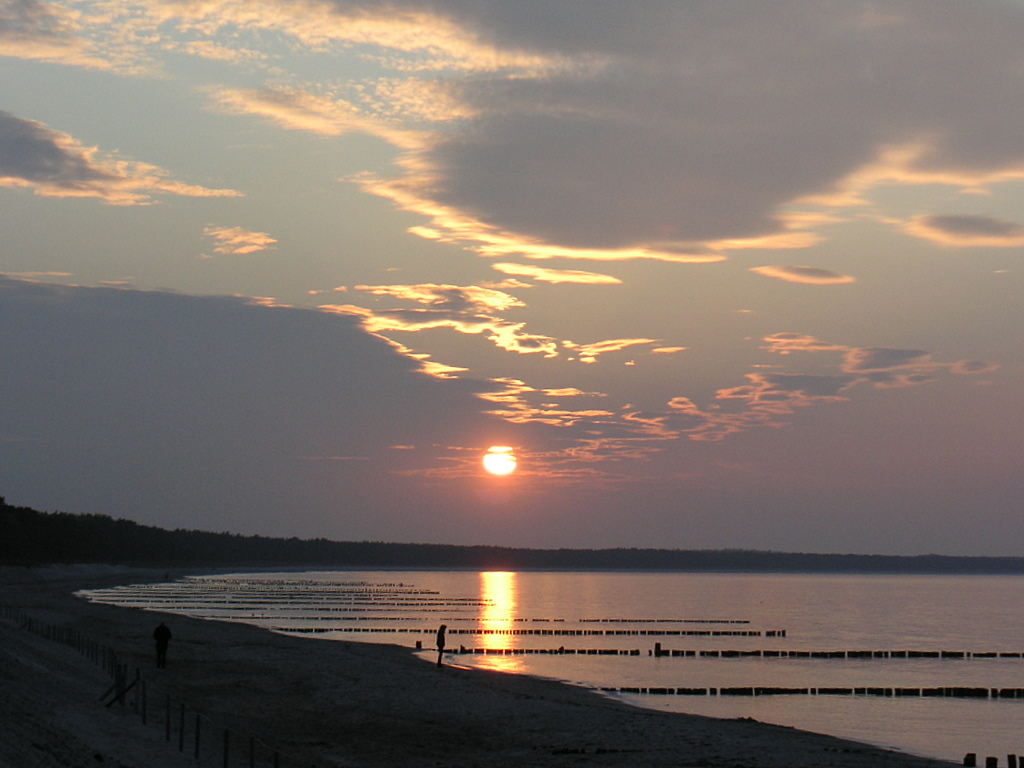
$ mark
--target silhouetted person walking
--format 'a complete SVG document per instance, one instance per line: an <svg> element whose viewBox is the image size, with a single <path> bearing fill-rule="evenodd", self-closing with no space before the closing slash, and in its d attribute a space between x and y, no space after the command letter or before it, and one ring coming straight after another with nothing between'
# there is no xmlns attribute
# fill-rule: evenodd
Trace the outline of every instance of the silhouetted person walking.
<svg viewBox="0 0 1024 768"><path fill-rule="evenodd" d="M166 658L168 645L172 635L170 630L162 621L152 634L155 641L156 646L157 668L166 668Z"/></svg>
<svg viewBox="0 0 1024 768"><path fill-rule="evenodd" d="M442 624L437 633L437 641L436 639L438 654L437 666L442 667L442 658L445 647L445 639L446 625Z"/></svg>

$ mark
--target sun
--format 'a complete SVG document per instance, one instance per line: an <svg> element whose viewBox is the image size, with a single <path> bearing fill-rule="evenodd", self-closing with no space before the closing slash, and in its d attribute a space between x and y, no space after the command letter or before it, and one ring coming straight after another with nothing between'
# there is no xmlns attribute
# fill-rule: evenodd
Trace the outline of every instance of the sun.
<svg viewBox="0 0 1024 768"><path fill-rule="evenodd" d="M517 460L513 452L513 448L505 446L491 446L483 457L482 462L485 470L494 475L503 476L511 473L517 468Z"/></svg>

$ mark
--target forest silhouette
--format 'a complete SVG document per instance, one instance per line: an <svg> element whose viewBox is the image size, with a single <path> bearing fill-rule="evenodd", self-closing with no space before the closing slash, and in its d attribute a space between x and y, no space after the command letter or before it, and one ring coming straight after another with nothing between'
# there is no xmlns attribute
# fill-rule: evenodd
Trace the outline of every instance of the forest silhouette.
<svg viewBox="0 0 1024 768"><path fill-rule="evenodd" d="M754 550L698 550L623 548L600 549L529 549L479 545L475 546L264 537L181 529L169 530L104 515L38 511L28 507L10 505L0 496L0 564L30 566L53 564L88 563L157 567L294 567L519 570L636 570L699 572L758 572L1024 574L1024 557L977 557L928 554L909 556L849 554L790 553Z"/></svg>

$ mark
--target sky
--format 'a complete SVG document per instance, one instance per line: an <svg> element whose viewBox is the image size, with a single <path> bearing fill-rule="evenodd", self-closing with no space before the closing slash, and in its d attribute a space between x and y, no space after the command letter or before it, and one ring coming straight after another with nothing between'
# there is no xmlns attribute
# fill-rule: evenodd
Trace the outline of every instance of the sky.
<svg viewBox="0 0 1024 768"><path fill-rule="evenodd" d="M515 0L0 0L0 493L13 505L126 518L151 525L287 537L561 548L646 547L900 554L1022 555L1024 524L1024 0ZM485 455L499 454L500 475L484 469Z"/></svg>

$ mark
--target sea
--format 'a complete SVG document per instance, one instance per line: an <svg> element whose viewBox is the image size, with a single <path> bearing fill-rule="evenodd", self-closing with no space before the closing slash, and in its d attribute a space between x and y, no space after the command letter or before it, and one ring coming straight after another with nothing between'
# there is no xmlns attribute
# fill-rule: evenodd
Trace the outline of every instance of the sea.
<svg viewBox="0 0 1024 768"><path fill-rule="evenodd" d="M361 571L237 573L187 577L169 582L84 591L83 596L95 601L258 625L282 633L328 639L404 645L433 663L438 627L446 625L445 663L558 679L643 707L724 718L746 718L844 737L909 753L961 762L967 753L988 756L1024 755L1024 576L773 574L647 572Z"/></svg>

